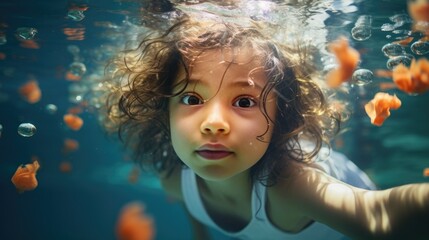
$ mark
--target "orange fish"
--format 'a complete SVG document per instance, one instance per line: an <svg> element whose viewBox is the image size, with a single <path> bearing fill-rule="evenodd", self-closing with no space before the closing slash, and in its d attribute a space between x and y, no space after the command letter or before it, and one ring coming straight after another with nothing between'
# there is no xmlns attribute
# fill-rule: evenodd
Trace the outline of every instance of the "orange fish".
<svg viewBox="0 0 429 240"><path fill-rule="evenodd" d="M409 68L402 64L400 64L393 69L392 77L394 82L400 90L410 94L421 93L425 92L425 91L429 90L429 60L423 58L416 61L413 59Z"/></svg>
<svg viewBox="0 0 429 240"><path fill-rule="evenodd" d="M68 173L71 172L72 168L72 166L70 162L66 161L62 161L59 166L60 171L64 173Z"/></svg>
<svg viewBox="0 0 429 240"><path fill-rule="evenodd" d="M399 44L405 46L406 46L415 38L413 37L407 37L407 38L392 42L393 43Z"/></svg>
<svg viewBox="0 0 429 240"><path fill-rule="evenodd" d="M131 171L128 176L128 181L133 184L137 182L140 174L140 170L136 167L134 167Z"/></svg>
<svg viewBox="0 0 429 240"><path fill-rule="evenodd" d="M67 138L67 139L64 140L63 149L63 153L67 154L78 150L79 146L79 142L76 140Z"/></svg>
<svg viewBox="0 0 429 240"><path fill-rule="evenodd" d="M429 2L425 0L418 0L416 1L408 1L408 11L410 15L413 20L418 21L429 22Z"/></svg>
<svg viewBox="0 0 429 240"><path fill-rule="evenodd" d="M37 81L35 80L31 80L20 86L18 91L23 98L28 102L32 104L36 103L39 101L40 101L42 94Z"/></svg>
<svg viewBox="0 0 429 240"><path fill-rule="evenodd" d="M76 115L82 113L83 111L82 106L75 106L68 108L67 113L74 114Z"/></svg>
<svg viewBox="0 0 429 240"><path fill-rule="evenodd" d="M80 130L83 125L83 121L79 116L72 114L65 114L63 117L63 119L66 125L71 129L75 131L76 131Z"/></svg>
<svg viewBox="0 0 429 240"><path fill-rule="evenodd" d="M383 91L389 90L392 89L396 89L397 87L395 83L393 82L380 82L379 85L379 89Z"/></svg>
<svg viewBox="0 0 429 240"><path fill-rule="evenodd" d="M367 114L370 117L372 125L381 126L386 119L390 116L390 109L398 109L401 105L401 101L394 95L392 96L386 93L380 92L375 95L373 99L365 105L365 110Z"/></svg>
<svg viewBox="0 0 429 240"><path fill-rule="evenodd" d="M71 81L79 81L81 80L81 76L76 75L71 72L72 71L67 71L65 75L65 79Z"/></svg>
<svg viewBox="0 0 429 240"><path fill-rule="evenodd" d="M425 168L423 171L423 176L425 177L429 177L429 168Z"/></svg>
<svg viewBox="0 0 429 240"><path fill-rule="evenodd" d="M352 77L354 71L357 66L360 59L360 55L358 51L350 47L347 38L342 37L330 44L329 48L331 52L335 54L337 60L339 65L339 67L330 71L327 75L327 82L328 86L333 87L337 87Z"/></svg>
<svg viewBox="0 0 429 240"><path fill-rule="evenodd" d="M388 70L380 69L378 69L374 71L374 73L377 77L384 78L391 78L392 76L392 72Z"/></svg>
<svg viewBox="0 0 429 240"><path fill-rule="evenodd" d="M426 42L428 42L429 40L429 36L423 36L423 37L419 39L419 41Z"/></svg>
<svg viewBox="0 0 429 240"><path fill-rule="evenodd" d="M86 4L78 5L74 3L73 3L67 8L70 10L75 10L84 11L88 10L89 7Z"/></svg>
<svg viewBox="0 0 429 240"><path fill-rule="evenodd" d="M39 49L40 47L38 43L34 40L30 40L32 39L28 40L20 40L20 46L24 48L35 49Z"/></svg>
<svg viewBox="0 0 429 240"><path fill-rule="evenodd" d="M39 163L37 160L32 163L19 166L16 171L11 180L19 192L21 192L33 190L38 186L38 182L36 178L36 173L40 167Z"/></svg>
<svg viewBox="0 0 429 240"><path fill-rule="evenodd" d="M140 203L136 202L134 203L130 203L123 207L120 214L116 227L117 239L122 240L149 240L154 239L155 231L153 220L147 216L143 213L144 209L144 205Z"/></svg>
<svg viewBox="0 0 429 240"><path fill-rule="evenodd" d="M67 40L84 40L85 38L85 28L63 28L63 33L67 36Z"/></svg>

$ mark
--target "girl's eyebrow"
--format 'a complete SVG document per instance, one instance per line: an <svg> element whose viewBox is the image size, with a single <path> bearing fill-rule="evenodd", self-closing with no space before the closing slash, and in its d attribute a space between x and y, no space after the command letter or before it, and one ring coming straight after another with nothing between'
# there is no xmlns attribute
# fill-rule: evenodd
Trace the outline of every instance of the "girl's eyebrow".
<svg viewBox="0 0 429 240"><path fill-rule="evenodd" d="M228 84L228 87L236 87L253 88L258 90L262 90L263 88L262 86L255 81L250 79L238 79ZM199 79L190 79L186 82L191 86L195 86L198 84L200 84L204 86L206 86L209 84Z"/></svg>
<svg viewBox="0 0 429 240"><path fill-rule="evenodd" d="M246 87L254 88L262 91L263 87L255 81L251 79L239 79L235 81L234 81L229 85L233 86Z"/></svg>

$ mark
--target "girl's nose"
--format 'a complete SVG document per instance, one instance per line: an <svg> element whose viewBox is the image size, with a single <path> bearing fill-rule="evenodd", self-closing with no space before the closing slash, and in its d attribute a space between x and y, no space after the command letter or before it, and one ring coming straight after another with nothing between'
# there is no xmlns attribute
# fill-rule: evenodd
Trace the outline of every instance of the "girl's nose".
<svg viewBox="0 0 429 240"><path fill-rule="evenodd" d="M222 109L222 107L218 105L214 104L210 107L209 107L204 120L201 124L200 129L203 134L228 134L230 131L230 127L228 122L225 117L226 117L226 111Z"/></svg>

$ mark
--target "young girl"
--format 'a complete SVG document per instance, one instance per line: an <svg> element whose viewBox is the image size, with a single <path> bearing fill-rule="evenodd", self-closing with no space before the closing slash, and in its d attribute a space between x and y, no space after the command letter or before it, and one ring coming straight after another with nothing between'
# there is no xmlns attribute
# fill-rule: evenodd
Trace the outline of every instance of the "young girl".
<svg viewBox="0 0 429 240"><path fill-rule="evenodd" d="M341 115L326 96L327 92L317 81L317 73L309 63L311 55L302 48L293 48L275 42L264 35L256 25L243 26L228 22L185 18L173 26L165 33L144 38L137 50L126 52L112 63L117 72L109 82L115 86L108 100L108 116L106 123L108 129L119 132L143 167L154 169L159 175L166 192L183 202L190 215L196 239L208 239L204 224L236 239L339 239L349 237L359 239L402 239L406 237L427 239L429 235L429 184L412 184L376 192L368 177L345 157L324 147L340 128Z"/></svg>

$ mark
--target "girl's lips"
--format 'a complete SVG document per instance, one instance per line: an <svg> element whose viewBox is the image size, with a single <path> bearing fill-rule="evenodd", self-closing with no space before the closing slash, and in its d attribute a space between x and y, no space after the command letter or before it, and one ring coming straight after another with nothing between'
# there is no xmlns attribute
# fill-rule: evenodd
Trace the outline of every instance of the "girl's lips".
<svg viewBox="0 0 429 240"><path fill-rule="evenodd" d="M218 160L226 157L232 154L232 152L219 150L220 151L212 150L200 150L195 152L197 153L197 154L206 159L211 160Z"/></svg>

